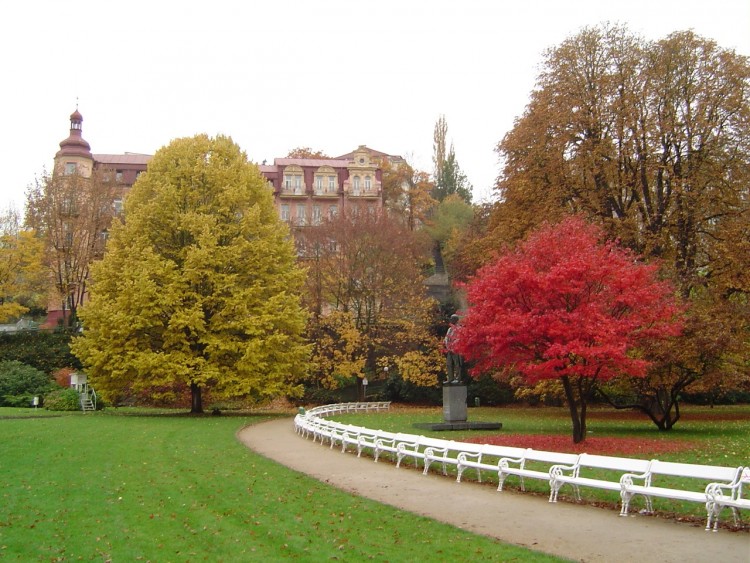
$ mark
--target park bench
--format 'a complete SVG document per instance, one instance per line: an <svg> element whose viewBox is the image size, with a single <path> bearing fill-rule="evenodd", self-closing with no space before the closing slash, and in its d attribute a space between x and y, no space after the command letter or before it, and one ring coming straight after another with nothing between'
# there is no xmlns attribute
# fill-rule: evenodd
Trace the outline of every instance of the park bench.
<svg viewBox="0 0 750 563"><path fill-rule="evenodd" d="M396 437L395 433L388 432L380 430L369 430L367 431L362 431L358 437L357 445L358 453L358 457L360 457L364 449L368 448L372 450L374 457L377 450L377 442L382 438L387 440Z"/></svg>
<svg viewBox="0 0 750 563"><path fill-rule="evenodd" d="M451 440L443 446L437 447L427 446L424 451L424 465L423 474L428 474L430 466L434 462L442 463L442 473L447 476L447 464L459 466L459 457L462 453L467 452L472 453L488 446L485 444L476 444L472 443L458 442Z"/></svg>
<svg viewBox="0 0 750 563"><path fill-rule="evenodd" d="M382 431L378 430L373 430L365 427L349 425L341 431L340 438L342 448L342 452L346 452L347 446L352 446L357 448L359 458L363 447L370 447L374 449L375 441Z"/></svg>
<svg viewBox="0 0 750 563"><path fill-rule="evenodd" d="M581 454L573 454L526 449L520 457L501 457L498 463L498 491L502 491L505 480L508 476L512 475L520 477L521 490L525 491L524 478L532 478L550 481L550 468L554 465L574 465Z"/></svg>
<svg viewBox="0 0 750 563"><path fill-rule="evenodd" d="M707 486L706 493L708 500L707 508L708 512L708 518L706 530L712 529L715 533L718 529L719 516L722 508L731 508L733 514L735 526L739 525L739 516L738 511L741 509L750 510L750 466L743 469L740 479L735 483L731 485L727 485L720 483L712 483Z"/></svg>
<svg viewBox="0 0 750 563"><path fill-rule="evenodd" d="M393 456L397 456L398 452L398 447L401 442L414 442L418 436L406 433L382 433L380 437L375 440L374 455L375 463L379 460L380 456L385 452L390 452Z"/></svg>
<svg viewBox="0 0 750 563"><path fill-rule="evenodd" d="M396 466L400 468L400 464L404 457L410 457L414 459L417 469L421 458L425 462L425 466L428 467L426 461L427 449L430 449L430 455L434 457L437 452L442 456L447 456L450 444L455 442L447 440L422 436L417 436L415 441L410 442L404 441L397 444L397 462ZM446 475L446 466L443 462L443 471Z"/></svg>
<svg viewBox="0 0 750 563"><path fill-rule="evenodd" d="M681 488L659 486L654 482L663 477L675 477L702 481L717 486L732 487L739 482L743 467L728 467L691 464L653 460L649 466L648 470L640 474L626 473L620 479L622 504L621 516L627 516L631 499L635 495L642 495L645 499L647 513L653 512L652 497L658 497L667 499L705 503L708 511L710 503L707 495L705 486L701 486L700 490L690 489L689 485Z"/></svg>
<svg viewBox="0 0 750 563"><path fill-rule="evenodd" d="M558 493L562 485L569 484L573 486L576 500L581 500L579 487L583 486L619 492L621 491L620 479L624 473L645 473L652 462L648 460L587 454L583 452L573 465L553 465L549 472L551 492L549 501L553 503L557 502ZM610 471L610 478L599 476L592 476L589 470L598 470L599 475Z"/></svg>
<svg viewBox="0 0 750 563"><path fill-rule="evenodd" d="M463 448L457 457L457 482L461 482L464 471L469 468L477 470L477 479L481 484L481 471L485 470L497 472L500 459L505 458L521 458L526 451L526 448L521 448L505 446L500 446L488 444L467 444L462 444Z"/></svg>

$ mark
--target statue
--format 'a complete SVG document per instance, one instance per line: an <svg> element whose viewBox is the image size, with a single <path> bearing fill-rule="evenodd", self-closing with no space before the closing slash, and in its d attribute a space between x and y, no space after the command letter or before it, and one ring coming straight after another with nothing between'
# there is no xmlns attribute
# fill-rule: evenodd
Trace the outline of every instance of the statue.
<svg viewBox="0 0 750 563"><path fill-rule="evenodd" d="M446 378L444 383L451 383L456 384L461 383L462 375L463 360L461 356L455 352L454 348L456 340L456 331L460 316L453 314L450 319L450 324L444 340L444 347L446 354Z"/></svg>

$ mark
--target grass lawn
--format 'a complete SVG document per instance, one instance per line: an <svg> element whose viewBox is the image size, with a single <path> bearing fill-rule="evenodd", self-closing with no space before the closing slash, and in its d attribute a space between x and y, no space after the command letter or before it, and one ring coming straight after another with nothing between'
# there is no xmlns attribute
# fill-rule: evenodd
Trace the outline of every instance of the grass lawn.
<svg viewBox="0 0 750 563"><path fill-rule="evenodd" d="M318 561L330 559L350 561L454 560L491 561L550 561L556 559L479 536L342 492L254 454L237 441L234 433L245 424L259 422L267 417L116 416L110 413L52 415L31 409L0 409L0 559L24 561L220 561L281 560Z"/></svg>
<svg viewBox="0 0 750 563"><path fill-rule="evenodd" d="M597 454L733 467L750 466L750 405L724 406L714 408L686 405L681 409L682 417L671 431L661 433L648 418L638 413L608 409L594 409L589 412L587 426L589 434L586 441L578 446L572 443L570 418L566 407L523 408L517 407L495 408L472 408L468 410L468 421L502 422L503 426L499 431L464 431L436 432L412 427L416 423L442 422L441 407L423 408L400 408L396 406L387 412L338 415L334 418L342 422L388 431L421 434L454 440L497 444L544 450L593 453ZM660 516L692 521L705 526L705 508L703 504L654 499L654 507ZM582 488L581 492L584 502L603 504L619 510L619 493ZM661 476L654 484L660 486L690 487L701 492L708 483ZM549 496L548 482L526 479L527 492ZM482 480L490 486L497 486L497 476L483 471ZM505 488L520 489L518 478L511 476L506 481ZM645 505L638 495L631 504L631 512L637 512ZM560 499L572 500L572 490L566 485L560 491ZM725 525L732 522L731 513L726 509L721 520ZM604 472L591 471L588 476L614 478ZM476 479L476 473L472 469L464 474L464 479ZM547 471L546 467L527 466ZM741 529L748 532L748 525L744 524ZM455 475L455 466L448 467Z"/></svg>

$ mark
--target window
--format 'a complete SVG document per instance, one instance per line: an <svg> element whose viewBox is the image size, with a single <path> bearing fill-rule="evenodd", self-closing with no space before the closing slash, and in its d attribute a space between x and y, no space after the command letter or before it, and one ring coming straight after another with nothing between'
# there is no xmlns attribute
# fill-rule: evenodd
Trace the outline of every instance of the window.
<svg viewBox="0 0 750 563"><path fill-rule="evenodd" d="M304 226L306 223L306 209L305 205L299 204L296 209L297 213L297 224L300 226Z"/></svg>
<svg viewBox="0 0 750 563"><path fill-rule="evenodd" d="M321 209L319 205L314 205L313 208L312 221L313 225L320 225L322 218L321 213Z"/></svg>
<svg viewBox="0 0 750 563"><path fill-rule="evenodd" d="M77 166L75 162L66 162L65 165L64 174L67 175L71 175L75 173L77 169Z"/></svg>
<svg viewBox="0 0 750 563"><path fill-rule="evenodd" d="M285 173L284 178L284 188L287 189L291 189L292 185L292 179L291 175L286 175Z"/></svg>
<svg viewBox="0 0 750 563"><path fill-rule="evenodd" d="M280 216L283 221L289 221L290 217L290 206L287 204L282 204L281 207Z"/></svg>
<svg viewBox="0 0 750 563"><path fill-rule="evenodd" d="M296 175L293 177L294 181L294 191L296 194L300 194L302 190L301 188L302 184L302 179L300 175Z"/></svg>
<svg viewBox="0 0 750 563"><path fill-rule="evenodd" d="M354 195L358 195L360 190L360 177L358 176L354 176L353 181L353 187Z"/></svg>
<svg viewBox="0 0 750 563"><path fill-rule="evenodd" d="M371 178L368 174L366 177L365 175L365 189L366 191L370 191L372 186L371 183Z"/></svg>
<svg viewBox="0 0 750 563"><path fill-rule="evenodd" d="M331 192L335 192L336 190L336 177L334 176L328 176L328 191Z"/></svg>
<svg viewBox="0 0 750 563"><path fill-rule="evenodd" d="M123 202L121 198L116 198L118 199L114 199L112 204L115 215L119 215L122 214L123 210Z"/></svg>
<svg viewBox="0 0 750 563"><path fill-rule="evenodd" d="M121 170L116 170L115 177L116 182L122 182L123 180L123 171Z"/></svg>
<svg viewBox="0 0 750 563"><path fill-rule="evenodd" d="M70 223L66 222L63 225L63 233L62 231L63 239L63 248L67 249L72 247L73 241L73 231Z"/></svg>
<svg viewBox="0 0 750 563"><path fill-rule="evenodd" d="M335 205L330 205L328 209L328 215L330 219L332 219L336 217L338 212L337 205L333 204Z"/></svg>
<svg viewBox="0 0 750 563"><path fill-rule="evenodd" d="M316 176L315 179L315 189L316 193L321 193L323 189L323 177L321 176Z"/></svg>
<svg viewBox="0 0 750 563"><path fill-rule="evenodd" d="M74 199L70 196L65 196L61 202L61 213L64 215L73 215L75 211L75 203Z"/></svg>

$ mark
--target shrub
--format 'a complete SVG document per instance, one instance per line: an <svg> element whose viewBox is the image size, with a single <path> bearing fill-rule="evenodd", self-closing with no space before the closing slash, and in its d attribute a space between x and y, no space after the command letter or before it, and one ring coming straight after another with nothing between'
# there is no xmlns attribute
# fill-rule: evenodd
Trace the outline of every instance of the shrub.
<svg viewBox="0 0 750 563"><path fill-rule="evenodd" d="M69 388L67 389L59 389L47 394L44 398L44 405L46 409L56 411L76 411L81 409L79 393L75 389Z"/></svg>
<svg viewBox="0 0 750 563"><path fill-rule="evenodd" d="M34 396L42 396L53 387L52 379L41 371L17 361L0 361L0 406L28 406Z"/></svg>
<svg viewBox="0 0 750 563"><path fill-rule="evenodd" d="M64 367L81 368L80 362L71 353L69 347L71 337L70 333L36 331L27 331L15 333L0 333L0 360L15 360L31 366L46 373L51 373L55 370Z"/></svg>

